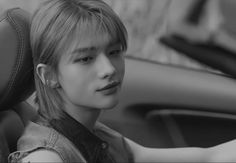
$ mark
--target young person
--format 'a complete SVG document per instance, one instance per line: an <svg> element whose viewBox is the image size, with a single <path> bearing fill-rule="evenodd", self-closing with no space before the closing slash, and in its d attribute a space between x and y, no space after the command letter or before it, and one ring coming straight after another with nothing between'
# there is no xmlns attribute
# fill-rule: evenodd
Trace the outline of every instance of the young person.
<svg viewBox="0 0 236 163"><path fill-rule="evenodd" d="M30 122L26 128L24 133L18 142L18 150L9 156L9 162L110 162L204 162L217 160L226 161L229 159L235 160L234 154L236 141L210 148L188 148L162 149L146 148L128 139L97 121L97 119L101 111L113 108L118 102L121 87L125 69L124 60L124 54L127 48L127 32L122 22L114 12L107 4L100 0L50 0L43 3L35 13L32 20L31 31L31 41L35 72L35 80L37 97L37 101L39 108L39 117L37 122Z"/></svg>

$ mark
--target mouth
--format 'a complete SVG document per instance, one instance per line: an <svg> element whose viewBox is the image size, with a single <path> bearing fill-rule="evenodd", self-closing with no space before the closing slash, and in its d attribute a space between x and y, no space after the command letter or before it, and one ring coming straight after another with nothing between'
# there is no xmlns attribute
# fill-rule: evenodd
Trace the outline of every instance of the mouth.
<svg viewBox="0 0 236 163"><path fill-rule="evenodd" d="M116 92L117 92L118 88L120 84L120 82L118 81L113 81L103 87L98 89L97 92L101 92L106 95L112 94Z"/></svg>

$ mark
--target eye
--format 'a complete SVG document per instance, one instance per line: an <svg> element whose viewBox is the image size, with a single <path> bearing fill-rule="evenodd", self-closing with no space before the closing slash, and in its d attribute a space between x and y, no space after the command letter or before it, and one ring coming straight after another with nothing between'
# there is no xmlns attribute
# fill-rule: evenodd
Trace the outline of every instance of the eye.
<svg viewBox="0 0 236 163"><path fill-rule="evenodd" d="M91 63L89 62L93 61L94 57L89 56L87 57L82 57L75 60L75 62L78 62L84 64Z"/></svg>

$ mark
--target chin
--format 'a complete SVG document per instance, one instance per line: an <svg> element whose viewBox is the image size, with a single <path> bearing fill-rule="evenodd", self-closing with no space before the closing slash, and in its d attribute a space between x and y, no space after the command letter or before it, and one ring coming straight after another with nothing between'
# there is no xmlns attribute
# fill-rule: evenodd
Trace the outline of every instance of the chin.
<svg viewBox="0 0 236 163"><path fill-rule="evenodd" d="M110 101L104 102L100 108L103 110L109 110L114 108L119 102L119 101L117 98L116 100L112 100Z"/></svg>

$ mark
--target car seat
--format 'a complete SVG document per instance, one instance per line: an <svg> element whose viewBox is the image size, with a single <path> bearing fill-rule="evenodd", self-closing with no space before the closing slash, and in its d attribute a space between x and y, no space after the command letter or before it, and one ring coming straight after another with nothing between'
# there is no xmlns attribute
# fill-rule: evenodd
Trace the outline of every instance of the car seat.
<svg viewBox="0 0 236 163"><path fill-rule="evenodd" d="M29 34L30 28L30 14L27 12L19 8L15 8L4 11L0 16L0 162L7 162L7 157L9 153L16 150L17 141L23 132L24 127L29 120L36 116L36 109L26 102L26 99L32 94L34 90L33 65L31 53Z"/></svg>

